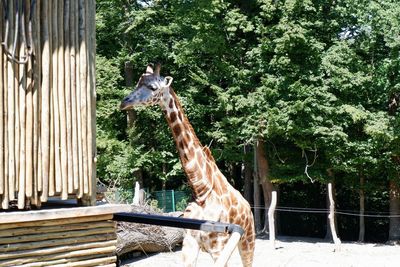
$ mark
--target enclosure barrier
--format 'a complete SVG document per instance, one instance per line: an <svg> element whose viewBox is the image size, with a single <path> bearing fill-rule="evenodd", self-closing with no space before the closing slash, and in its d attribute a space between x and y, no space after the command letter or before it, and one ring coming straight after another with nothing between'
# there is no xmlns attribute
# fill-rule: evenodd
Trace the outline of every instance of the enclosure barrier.
<svg viewBox="0 0 400 267"><path fill-rule="evenodd" d="M10 209L10 202L16 201L19 209L32 205L40 207L42 202L47 202L48 197L55 196L65 200L70 196L80 199L86 204L93 204L95 200L95 98L95 0L56 0L52 1L20 0L0 0L0 138L0 209Z"/></svg>
<svg viewBox="0 0 400 267"><path fill-rule="evenodd" d="M196 219L173 217L156 215L122 212L124 213L115 213L113 217L113 221L121 221L155 225L189 229L194 230L199 230L209 232L226 233L231 234L231 236L224 248L220 256L216 262L214 266L220 267L225 266L230 257L237 245L244 231L241 227L235 224L231 224L204 220L198 220Z"/></svg>
<svg viewBox="0 0 400 267"><path fill-rule="evenodd" d="M7 212L0 213L0 267L11 266L54 266L58 267L75 266L116 266L117 259L115 254L117 242L116 229L116 224L112 219L115 212L132 210L129 205L106 205L102 206L54 209L37 211Z"/></svg>

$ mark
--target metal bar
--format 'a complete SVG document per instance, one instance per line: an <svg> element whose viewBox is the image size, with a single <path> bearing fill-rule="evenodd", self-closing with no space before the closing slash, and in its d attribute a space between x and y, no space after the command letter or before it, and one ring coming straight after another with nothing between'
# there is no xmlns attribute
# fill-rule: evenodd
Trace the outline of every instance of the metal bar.
<svg viewBox="0 0 400 267"><path fill-rule="evenodd" d="M113 213L113 221L121 221L137 223L148 224L171 227L198 230L209 232L231 233L235 232L240 234L240 237L244 233L243 229L239 226L235 224L232 224L217 222L177 217L172 217L166 216L145 214L133 213L123 212L125 213Z"/></svg>

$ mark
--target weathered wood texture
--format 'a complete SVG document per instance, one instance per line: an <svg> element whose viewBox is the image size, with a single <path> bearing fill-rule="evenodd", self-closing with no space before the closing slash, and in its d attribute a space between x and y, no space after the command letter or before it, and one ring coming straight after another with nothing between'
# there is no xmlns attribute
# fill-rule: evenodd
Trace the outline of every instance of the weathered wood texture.
<svg viewBox="0 0 400 267"><path fill-rule="evenodd" d="M116 266L116 249L117 243L116 226L115 222L111 221L113 213L132 211L128 205L105 205L107 206L76 208L68 208L52 210L17 212L8 213L6 212L0 213L2 219L0 222L0 266L101 266L105 265L110 266Z"/></svg>
<svg viewBox="0 0 400 267"><path fill-rule="evenodd" d="M95 0L56 0L52 1L42 0L4 0L6 5L0 7L0 36L2 44L0 48L0 110L1 114L0 119L0 199L1 209L9 209L11 201L15 200L20 210L31 204L38 207L50 197L65 199L73 196L81 200L84 205L94 204L96 179L95 164L95 65ZM31 48L33 54L26 57Z"/></svg>

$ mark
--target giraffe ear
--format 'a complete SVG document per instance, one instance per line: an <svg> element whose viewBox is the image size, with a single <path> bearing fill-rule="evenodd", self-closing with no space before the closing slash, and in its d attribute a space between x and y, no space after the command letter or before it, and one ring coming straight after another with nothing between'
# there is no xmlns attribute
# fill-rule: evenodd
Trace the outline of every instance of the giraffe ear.
<svg viewBox="0 0 400 267"><path fill-rule="evenodd" d="M154 73L152 64L148 64L146 69L146 73L153 74Z"/></svg>
<svg viewBox="0 0 400 267"><path fill-rule="evenodd" d="M157 63L155 67L154 74L158 76L160 76L160 74L161 64L159 63Z"/></svg>

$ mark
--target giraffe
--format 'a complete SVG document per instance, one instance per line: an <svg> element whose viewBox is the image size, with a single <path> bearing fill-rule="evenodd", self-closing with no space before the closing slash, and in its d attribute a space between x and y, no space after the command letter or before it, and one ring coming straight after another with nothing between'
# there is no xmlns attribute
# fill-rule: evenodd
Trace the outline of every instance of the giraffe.
<svg viewBox="0 0 400 267"><path fill-rule="evenodd" d="M239 242L238 247L243 266L248 267L252 266L255 243L255 233L253 217L249 203L243 197L228 181L218 168L208 147L202 146L184 112L177 96L171 86L172 77L160 77L160 64L154 68L148 64L146 71L140 78L135 88L121 103L120 110L127 110L139 106L159 105L163 111L173 136L179 155L184 170L195 199L184 211L184 217L189 218L231 223L239 225L244 229L244 233ZM208 252L216 263L229 238L229 234L213 233L208 233L200 231L187 230L183 243L182 253L185 266L195 266L197 259L200 250Z"/></svg>

